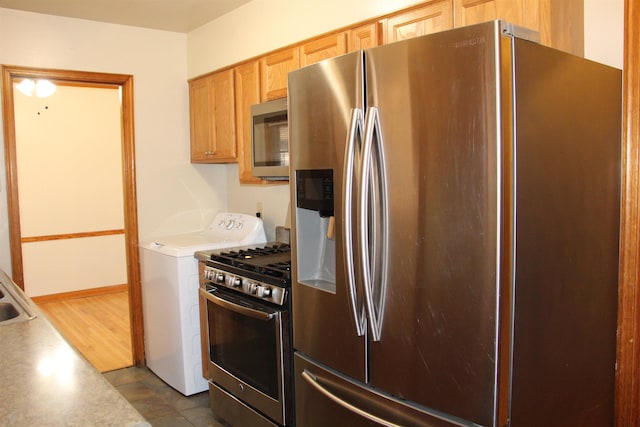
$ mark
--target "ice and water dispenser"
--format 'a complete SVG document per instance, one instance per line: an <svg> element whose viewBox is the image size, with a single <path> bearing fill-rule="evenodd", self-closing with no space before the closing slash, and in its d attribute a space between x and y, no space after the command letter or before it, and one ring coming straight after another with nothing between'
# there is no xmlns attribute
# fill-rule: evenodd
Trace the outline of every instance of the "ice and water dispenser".
<svg viewBox="0 0 640 427"><path fill-rule="evenodd" d="M298 282L310 286L334 293L336 289L336 253L334 233L334 201L333 170L329 169L295 170L296 198L296 230L297 252Z"/></svg>

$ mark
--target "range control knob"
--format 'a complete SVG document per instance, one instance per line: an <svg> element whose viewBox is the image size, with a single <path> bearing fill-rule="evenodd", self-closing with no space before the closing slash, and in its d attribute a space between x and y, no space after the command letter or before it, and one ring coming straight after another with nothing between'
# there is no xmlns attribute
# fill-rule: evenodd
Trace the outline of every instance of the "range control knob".
<svg viewBox="0 0 640 427"><path fill-rule="evenodd" d="M223 273L219 272L215 272L214 275L214 281L218 282L219 283L224 283L225 279L225 277Z"/></svg>
<svg viewBox="0 0 640 427"><path fill-rule="evenodd" d="M261 298L267 298L271 296L272 292L271 288L267 286L263 286L259 285L261 286L257 286L256 293L257 296Z"/></svg>
<svg viewBox="0 0 640 427"><path fill-rule="evenodd" d="M242 282L241 278L237 277L233 277L231 278L230 279L230 285L233 287L237 287L241 286Z"/></svg>
<svg viewBox="0 0 640 427"><path fill-rule="evenodd" d="M248 289L248 293L252 294L256 294L257 288L258 287L256 283L254 282L250 282L247 288Z"/></svg>
<svg viewBox="0 0 640 427"><path fill-rule="evenodd" d="M204 272L204 279L207 280L212 280L213 278L213 271L211 270L205 269Z"/></svg>

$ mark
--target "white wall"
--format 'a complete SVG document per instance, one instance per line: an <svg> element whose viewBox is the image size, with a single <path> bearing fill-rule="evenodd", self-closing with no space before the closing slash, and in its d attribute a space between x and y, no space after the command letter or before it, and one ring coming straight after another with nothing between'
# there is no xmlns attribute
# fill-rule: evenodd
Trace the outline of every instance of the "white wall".
<svg viewBox="0 0 640 427"><path fill-rule="evenodd" d="M186 34L152 30L23 12L0 8L0 63L23 66L129 74L134 75L134 102L139 232L142 239L153 234L173 233L202 228L214 213L227 208L227 178L225 169L208 165L192 165L189 160L189 137ZM11 274L6 198L6 183L4 159L0 158L0 268ZM3 135L0 140L4 147Z"/></svg>
<svg viewBox="0 0 640 427"><path fill-rule="evenodd" d="M283 0L253 0L237 9L195 30L188 34L188 75L194 77L208 72L323 33L395 11L422 2L423 0Z"/></svg>
<svg viewBox="0 0 640 427"><path fill-rule="evenodd" d="M343 27L419 3L421 0L354 0L350 1L334 0L254 0L237 9L195 30L188 34L188 74L191 78L320 34ZM274 239L276 226L286 224L289 201L289 185L264 186L239 184L236 165L222 166L227 169L228 193L228 210L246 213L254 213L259 202L262 206L268 241Z"/></svg>
<svg viewBox="0 0 640 427"><path fill-rule="evenodd" d="M342 0L301 0L293 2L289 0L254 0L237 9L195 30L188 34L188 74L191 78L211 71L320 34L338 28L343 27L419 3L415 0L354 0L346 2ZM584 0L585 18L585 57L622 68L624 0Z"/></svg>
<svg viewBox="0 0 640 427"><path fill-rule="evenodd" d="M584 25L585 39L585 57L621 69L623 68L623 47L624 25L624 0L584 0L585 6L585 21Z"/></svg>
<svg viewBox="0 0 640 427"><path fill-rule="evenodd" d="M264 53L338 28L343 27L419 3L415 0L354 0L350 1L334 0L255 0L189 33L187 41L188 49L188 76L192 78ZM585 57L620 68L622 64L622 46L623 0L585 0ZM226 166L228 185L228 205L230 210L251 213L255 211L257 202L262 203L268 238L273 238L273 226L285 224L289 196L289 186L268 187L238 184L237 166Z"/></svg>

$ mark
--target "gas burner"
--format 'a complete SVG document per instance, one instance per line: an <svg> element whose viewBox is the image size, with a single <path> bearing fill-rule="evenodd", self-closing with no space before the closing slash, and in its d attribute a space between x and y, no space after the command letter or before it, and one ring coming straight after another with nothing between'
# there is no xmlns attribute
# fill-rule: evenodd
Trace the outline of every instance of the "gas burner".
<svg viewBox="0 0 640 427"><path fill-rule="evenodd" d="M273 244L262 247L222 251L217 254L212 254L212 260L214 256L221 256L236 259L249 259L282 253L290 253L290 245L286 244Z"/></svg>
<svg viewBox="0 0 640 427"><path fill-rule="evenodd" d="M258 280L268 280L267 278L275 279L278 286L289 286L291 275L290 245L283 243L269 243L262 246L249 246L212 251L209 256L211 264L221 268L224 266L233 267L236 274L246 274Z"/></svg>
<svg viewBox="0 0 640 427"><path fill-rule="evenodd" d="M282 270L289 271L291 270L291 261L289 260L290 261L286 261L270 264L266 266L268 267Z"/></svg>

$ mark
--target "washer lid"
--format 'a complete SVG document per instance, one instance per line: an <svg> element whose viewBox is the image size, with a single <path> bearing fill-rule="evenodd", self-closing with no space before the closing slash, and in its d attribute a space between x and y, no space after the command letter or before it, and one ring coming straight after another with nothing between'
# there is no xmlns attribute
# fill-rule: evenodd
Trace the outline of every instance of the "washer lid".
<svg viewBox="0 0 640 427"><path fill-rule="evenodd" d="M266 238L263 223L261 219L248 215L236 213L218 213L211 224L205 229L200 231L176 235L170 235L159 237L139 244L142 249L146 249L176 257L188 256L193 257L195 251L211 250L232 247L266 243Z"/></svg>
<svg viewBox="0 0 640 427"><path fill-rule="evenodd" d="M195 251L217 249L227 247L236 246L237 241L220 240L219 237L200 233L193 233L189 234L164 236L151 241L140 243L141 248L146 249L176 257L181 257L186 256L193 257Z"/></svg>

